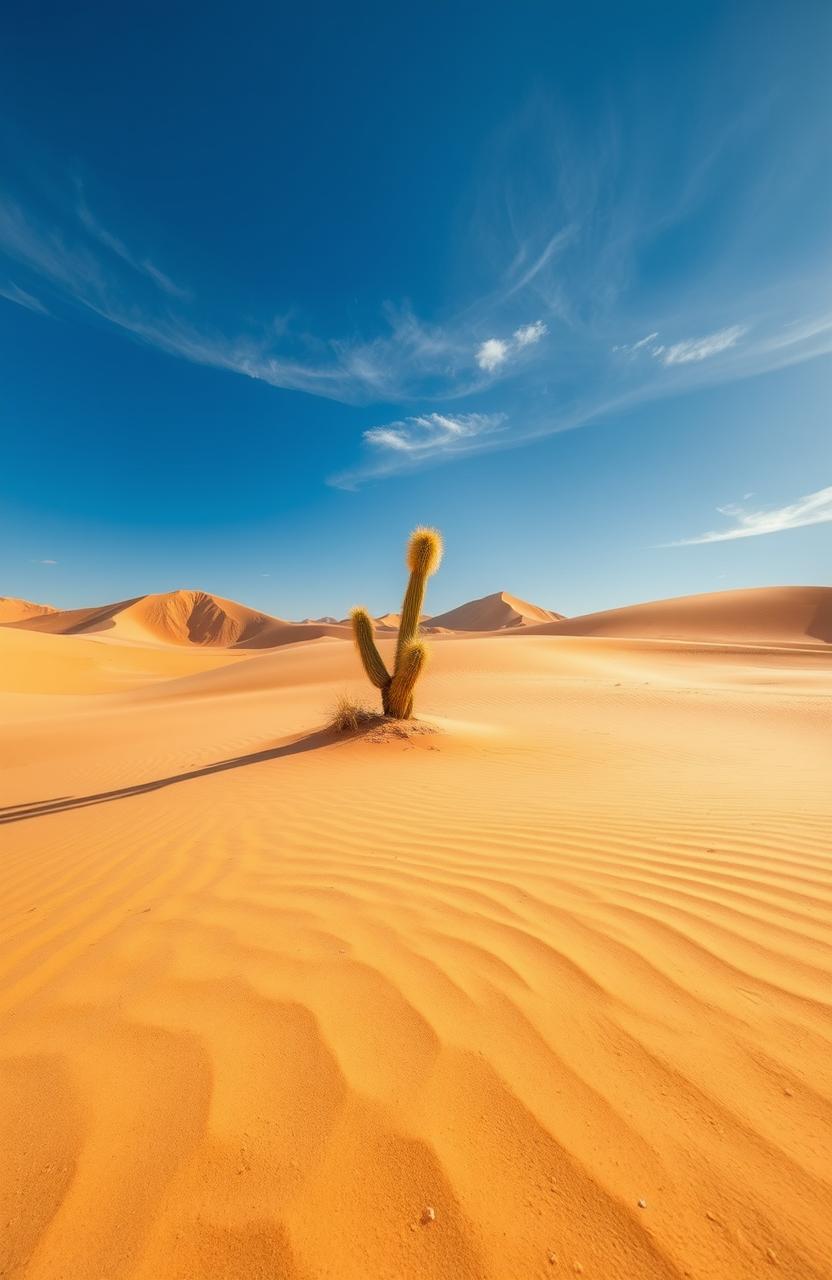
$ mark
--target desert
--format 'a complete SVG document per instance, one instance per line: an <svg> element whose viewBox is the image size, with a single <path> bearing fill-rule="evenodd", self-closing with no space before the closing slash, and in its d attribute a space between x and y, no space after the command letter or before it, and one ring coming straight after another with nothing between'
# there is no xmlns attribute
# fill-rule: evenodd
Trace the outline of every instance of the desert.
<svg viewBox="0 0 832 1280"><path fill-rule="evenodd" d="M325 726L335 697L368 693L347 625L284 622L203 592L175 592L69 613L8 604L0 636L2 684L2 1031L0 1039L2 1274L29 1278L338 1277L688 1277L827 1276L830 1181L830 731L832 588L733 591L539 623L539 609L500 592L457 613L498 627L434 634L416 715L434 732L400 739L334 733ZM394 614L375 628L381 655L392 656ZM498 626L507 601L517 623Z"/></svg>
<svg viewBox="0 0 832 1280"><path fill-rule="evenodd" d="M460 2L87 3L7 5L0 55L0 1280L832 1280L832 0Z"/></svg>

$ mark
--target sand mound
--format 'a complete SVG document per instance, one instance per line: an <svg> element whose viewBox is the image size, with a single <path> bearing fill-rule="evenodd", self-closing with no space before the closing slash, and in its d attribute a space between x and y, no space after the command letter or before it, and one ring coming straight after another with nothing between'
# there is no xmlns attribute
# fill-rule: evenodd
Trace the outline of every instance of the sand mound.
<svg viewBox="0 0 832 1280"><path fill-rule="evenodd" d="M398 631L401 621L401 614L397 612L388 612L378 616L374 620L375 626L378 628ZM426 623L431 619L431 615L424 613L420 615L420 623Z"/></svg>
<svg viewBox="0 0 832 1280"><path fill-rule="evenodd" d="M556 624L533 628L535 632L551 634L681 640L747 644L832 644L832 588L798 586L737 590L675 598L565 619Z"/></svg>
<svg viewBox="0 0 832 1280"><path fill-rule="evenodd" d="M28 619L18 623L28 629L67 635L102 633L123 640L226 647L253 644L262 633L293 625L224 598L198 590L177 590L169 593L146 595L95 608L53 612L45 616Z"/></svg>
<svg viewBox="0 0 832 1280"><path fill-rule="evenodd" d="M52 606L30 602L19 598L9 597L0 597L0 625L18 622L45 615L53 614L57 612Z"/></svg>
<svg viewBox="0 0 832 1280"><path fill-rule="evenodd" d="M551 622L563 616L503 592L499 592L482 598L468 602L443 614L432 617L430 621L433 627L456 631L490 631Z"/></svg>

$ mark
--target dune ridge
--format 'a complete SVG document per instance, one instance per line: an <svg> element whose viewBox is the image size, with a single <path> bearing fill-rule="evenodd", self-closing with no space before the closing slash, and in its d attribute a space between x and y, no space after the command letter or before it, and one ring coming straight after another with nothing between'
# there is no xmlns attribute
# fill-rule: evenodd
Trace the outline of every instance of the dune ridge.
<svg viewBox="0 0 832 1280"><path fill-rule="evenodd" d="M431 618L431 625L452 631L478 631L485 632L559 620L561 615L530 603L503 591L468 602L456 608Z"/></svg>
<svg viewBox="0 0 832 1280"><path fill-rule="evenodd" d="M427 635L448 636L493 632L661 640L750 645L823 645L832 643L832 587L798 586L737 590L673 598L568 618L500 591L439 615L423 615L422 624ZM335 620L331 615L294 622L260 612L208 592L181 591L137 597L94 608L65 610L0 597L0 624L39 632L70 635L95 634L108 638L155 643L254 649L274 647L323 638L351 639L350 619ZM397 631L399 614L387 612L373 620L380 633ZM3 617L4 602L9 616Z"/></svg>
<svg viewBox="0 0 832 1280"><path fill-rule="evenodd" d="M14 597L8 597L0 596L0 625L4 625L55 613L57 611L52 605L40 604Z"/></svg>
<svg viewBox="0 0 832 1280"><path fill-rule="evenodd" d="M68 635L104 633L113 638L129 640L228 647L255 642L260 634L287 625L284 621L222 597L199 590L181 590L135 597L104 606L75 610L53 611L46 616L23 619L19 624L31 630Z"/></svg>
<svg viewBox="0 0 832 1280"><path fill-rule="evenodd" d="M673 598L563 619L556 623L532 628L537 634L625 637L648 639L689 640L746 644L832 644L832 588L820 586L788 586L769 588L752 588Z"/></svg>

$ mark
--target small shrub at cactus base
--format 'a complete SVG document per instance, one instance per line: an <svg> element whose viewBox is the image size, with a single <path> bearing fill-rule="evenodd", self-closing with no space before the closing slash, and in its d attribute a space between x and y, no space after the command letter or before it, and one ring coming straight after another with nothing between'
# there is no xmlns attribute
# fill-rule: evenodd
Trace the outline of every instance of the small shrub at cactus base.
<svg viewBox="0 0 832 1280"><path fill-rule="evenodd" d="M336 732L354 732L379 719L378 714L374 712L362 702L357 701L346 694L342 694L338 698L333 708L329 722L329 727Z"/></svg>
<svg viewBox="0 0 832 1280"><path fill-rule="evenodd" d="M366 610L359 607L354 609L351 616L355 642L368 678L381 693L383 713L397 719L412 718L415 687L427 663L427 647L418 637L427 580L438 568L442 558L443 546L441 535L433 528L419 527L410 535L406 561L410 574L403 602L393 673L389 673L375 643L372 619Z"/></svg>

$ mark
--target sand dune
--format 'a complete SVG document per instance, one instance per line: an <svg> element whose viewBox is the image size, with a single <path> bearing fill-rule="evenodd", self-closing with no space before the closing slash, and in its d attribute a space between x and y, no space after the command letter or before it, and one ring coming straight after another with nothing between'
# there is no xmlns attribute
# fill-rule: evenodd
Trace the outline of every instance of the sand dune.
<svg viewBox="0 0 832 1280"><path fill-rule="evenodd" d="M177 590L169 593L141 596L98 607L54 612L46 616L27 619L20 624L28 629L55 634L75 635L106 632L110 637L135 641L221 646L254 643L262 632L289 625L283 621L221 597L198 590Z"/></svg>
<svg viewBox="0 0 832 1280"><path fill-rule="evenodd" d="M513 1280L549 1276L829 1280L832 1104L830 1041L832 897L829 723L832 670L820 648L773 645L722 646L516 632L436 643L420 704L436 735L378 743L333 738L320 727L340 690L369 697L352 646L330 636L258 651L161 642L154 610L141 610L140 641L100 631L63 636L10 627L0 629L0 1006L0 1274L35 1280L318 1280Z"/></svg>
<svg viewBox="0 0 832 1280"><path fill-rule="evenodd" d="M719 643L758 644L832 644L832 587L780 587L739 590L675 598L564 619L555 625L534 628L539 632L548 634L696 640Z"/></svg>
<svg viewBox="0 0 832 1280"><path fill-rule="evenodd" d="M203 591L179 590L165 594L141 596L93 608L57 611L19 601L10 602L8 622L36 631L67 635L106 633L110 638L159 643L252 648L274 647L327 635L347 639L351 633L350 618L339 620L329 615L296 623L258 612L246 606ZM433 634L492 630L555 620L560 616L502 592L471 602L440 616L421 615L426 632ZM388 612L374 619L380 632L399 630L400 613Z"/></svg>
<svg viewBox="0 0 832 1280"><path fill-rule="evenodd" d="M430 619L432 626L447 630L468 632L477 631L485 632L557 620L562 616L522 600L505 592L499 592L468 602L443 614L437 615Z"/></svg>
<svg viewBox="0 0 832 1280"><path fill-rule="evenodd" d="M50 605L39 604L13 597L0 597L0 626L58 612Z"/></svg>

